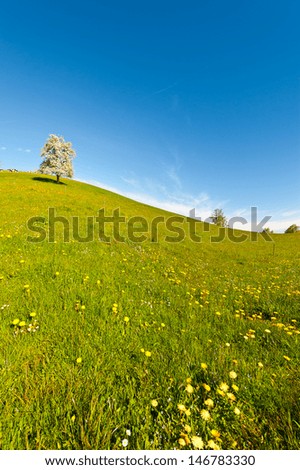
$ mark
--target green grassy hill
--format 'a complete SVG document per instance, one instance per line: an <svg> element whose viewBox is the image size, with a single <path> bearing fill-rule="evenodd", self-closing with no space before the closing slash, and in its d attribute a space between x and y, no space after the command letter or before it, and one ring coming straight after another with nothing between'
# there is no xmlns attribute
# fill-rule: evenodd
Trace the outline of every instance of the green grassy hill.
<svg viewBox="0 0 300 470"><path fill-rule="evenodd" d="M196 234L188 219L172 219L174 215L83 183L66 180L60 186L37 174L1 172L0 177L1 216L0 227L0 379L0 449L201 449L299 449L299 408L300 234L274 235L272 243L259 235L257 241L252 241L249 233L226 230L217 243L218 229L212 225L197 223ZM125 220L117 226L107 222L104 232L95 220L102 208L109 217L116 209ZM243 243L234 243L231 237L247 237ZM80 241L88 232L90 241ZM201 237L201 242L190 240L196 236ZM62 218L56 220L53 231L53 216Z"/></svg>

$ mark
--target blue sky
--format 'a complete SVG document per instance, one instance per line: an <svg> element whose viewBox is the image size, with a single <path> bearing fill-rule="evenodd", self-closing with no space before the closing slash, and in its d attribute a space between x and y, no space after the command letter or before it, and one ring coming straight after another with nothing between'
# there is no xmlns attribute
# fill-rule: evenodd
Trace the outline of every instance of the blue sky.
<svg viewBox="0 0 300 470"><path fill-rule="evenodd" d="M214 208L222 208L228 217L240 215L248 219L250 207L258 207L259 219L268 214L273 217L267 225L276 231L283 231L292 223L300 224L300 2L291 0L165 1L78 0L11 1L1 4L0 27L0 167L35 171L41 162L40 150L50 133L57 134L72 142L78 156L74 161L75 179L91 182L141 201L187 215L190 209L196 208L196 215L206 219Z"/></svg>

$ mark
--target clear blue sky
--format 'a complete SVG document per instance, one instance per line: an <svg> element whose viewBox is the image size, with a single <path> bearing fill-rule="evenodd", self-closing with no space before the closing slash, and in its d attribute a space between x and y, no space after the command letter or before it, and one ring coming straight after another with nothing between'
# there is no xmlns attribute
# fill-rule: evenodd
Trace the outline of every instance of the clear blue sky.
<svg viewBox="0 0 300 470"><path fill-rule="evenodd" d="M300 223L300 0L204 0L190 1L84 0L11 1L1 3L0 26L0 167L28 170L37 169L41 161L40 150L50 133L57 134L72 142L78 156L74 161L75 179L88 181L148 203L186 214L194 207L198 216L207 217L214 208L221 207L228 216L240 214L247 218L251 206L257 206L260 219L265 215L273 216L268 226L280 232L292 223Z"/></svg>

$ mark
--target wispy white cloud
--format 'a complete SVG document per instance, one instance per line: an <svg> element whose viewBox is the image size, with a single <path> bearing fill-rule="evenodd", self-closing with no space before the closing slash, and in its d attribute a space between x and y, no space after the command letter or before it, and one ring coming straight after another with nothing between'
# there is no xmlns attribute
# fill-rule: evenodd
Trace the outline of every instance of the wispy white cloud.
<svg viewBox="0 0 300 470"><path fill-rule="evenodd" d="M177 84L177 82L175 82L165 87L153 92L152 94L151 92L151 96L156 95L163 93L168 90L176 86Z"/></svg>
<svg viewBox="0 0 300 470"><path fill-rule="evenodd" d="M146 198L152 201L148 204L188 216L191 210L195 209L196 215L204 220L210 216L213 210L217 207L223 207L230 201L222 200L215 200L207 193L203 191L197 194L193 194L184 190L183 187L184 185L180 176L180 168L181 166L179 160L175 154L175 163L170 166L165 165L163 176L165 177L165 182L164 184L159 181L148 178L145 179L145 184L140 186L156 196L142 194L136 195L141 199L145 199Z"/></svg>
<svg viewBox="0 0 300 470"><path fill-rule="evenodd" d="M2 152L3 151L7 150L7 147L3 146L1 148Z"/></svg>
<svg viewBox="0 0 300 470"><path fill-rule="evenodd" d="M231 213L231 217L241 217L245 216L249 212L249 208L240 208L235 210Z"/></svg>
<svg viewBox="0 0 300 470"><path fill-rule="evenodd" d="M131 178L121 177L122 180L126 183L131 186L137 186L139 185L138 181L133 178Z"/></svg>
<svg viewBox="0 0 300 470"><path fill-rule="evenodd" d="M300 210L296 209L298 210L283 211L281 215L284 217L298 216L299 218L300 214Z"/></svg>
<svg viewBox="0 0 300 470"><path fill-rule="evenodd" d="M181 188L182 187L182 183L177 171L175 167L171 167L166 170L166 173L169 179L174 183L177 188Z"/></svg>
<svg viewBox="0 0 300 470"><path fill-rule="evenodd" d="M211 214L211 207L210 200L208 196L203 197L201 202L201 198L197 199L187 197L185 198L178 198L177 200L173 197L158 198L147 194L141 193L127 193L126 196L143 203L156 207L164 209L168 211L183 215L188 216L191 210L195 207L197 216L200 216L206 218Z"/></svg>
<svg viewBox="0 0 300 470"><path fill-rule="evenodd" d="M27 153L31 153L31 149L27 148L25 149L21 147L17 147L19 148L15 149L19 152Z"/></svg>
<svg viewBox="0 0 300 470"><path fill-rule="evenodd" d="M121 175L121 180L127 184L128 185L135 188L139 188L140 186L140 182L136 176L134 172L130 172L128 175L122 176Z"/></svg>
<svg viewBox="0 0 300 470"><path fill-rule="evenodd" d="M179 96L176 94L174 94L171 99L171 109L173 112L177 111L177 110L179 107Z"/></svg>

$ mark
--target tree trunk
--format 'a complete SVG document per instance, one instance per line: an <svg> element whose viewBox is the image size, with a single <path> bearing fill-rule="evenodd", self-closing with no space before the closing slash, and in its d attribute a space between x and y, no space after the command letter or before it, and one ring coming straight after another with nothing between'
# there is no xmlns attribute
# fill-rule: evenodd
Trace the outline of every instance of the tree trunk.
<svg viewBox="0 0 300 470"><path fill-rule="evenodd" d="M56 175L57 179L56 182L59 183L59 181L60 175Z"/></svg>

